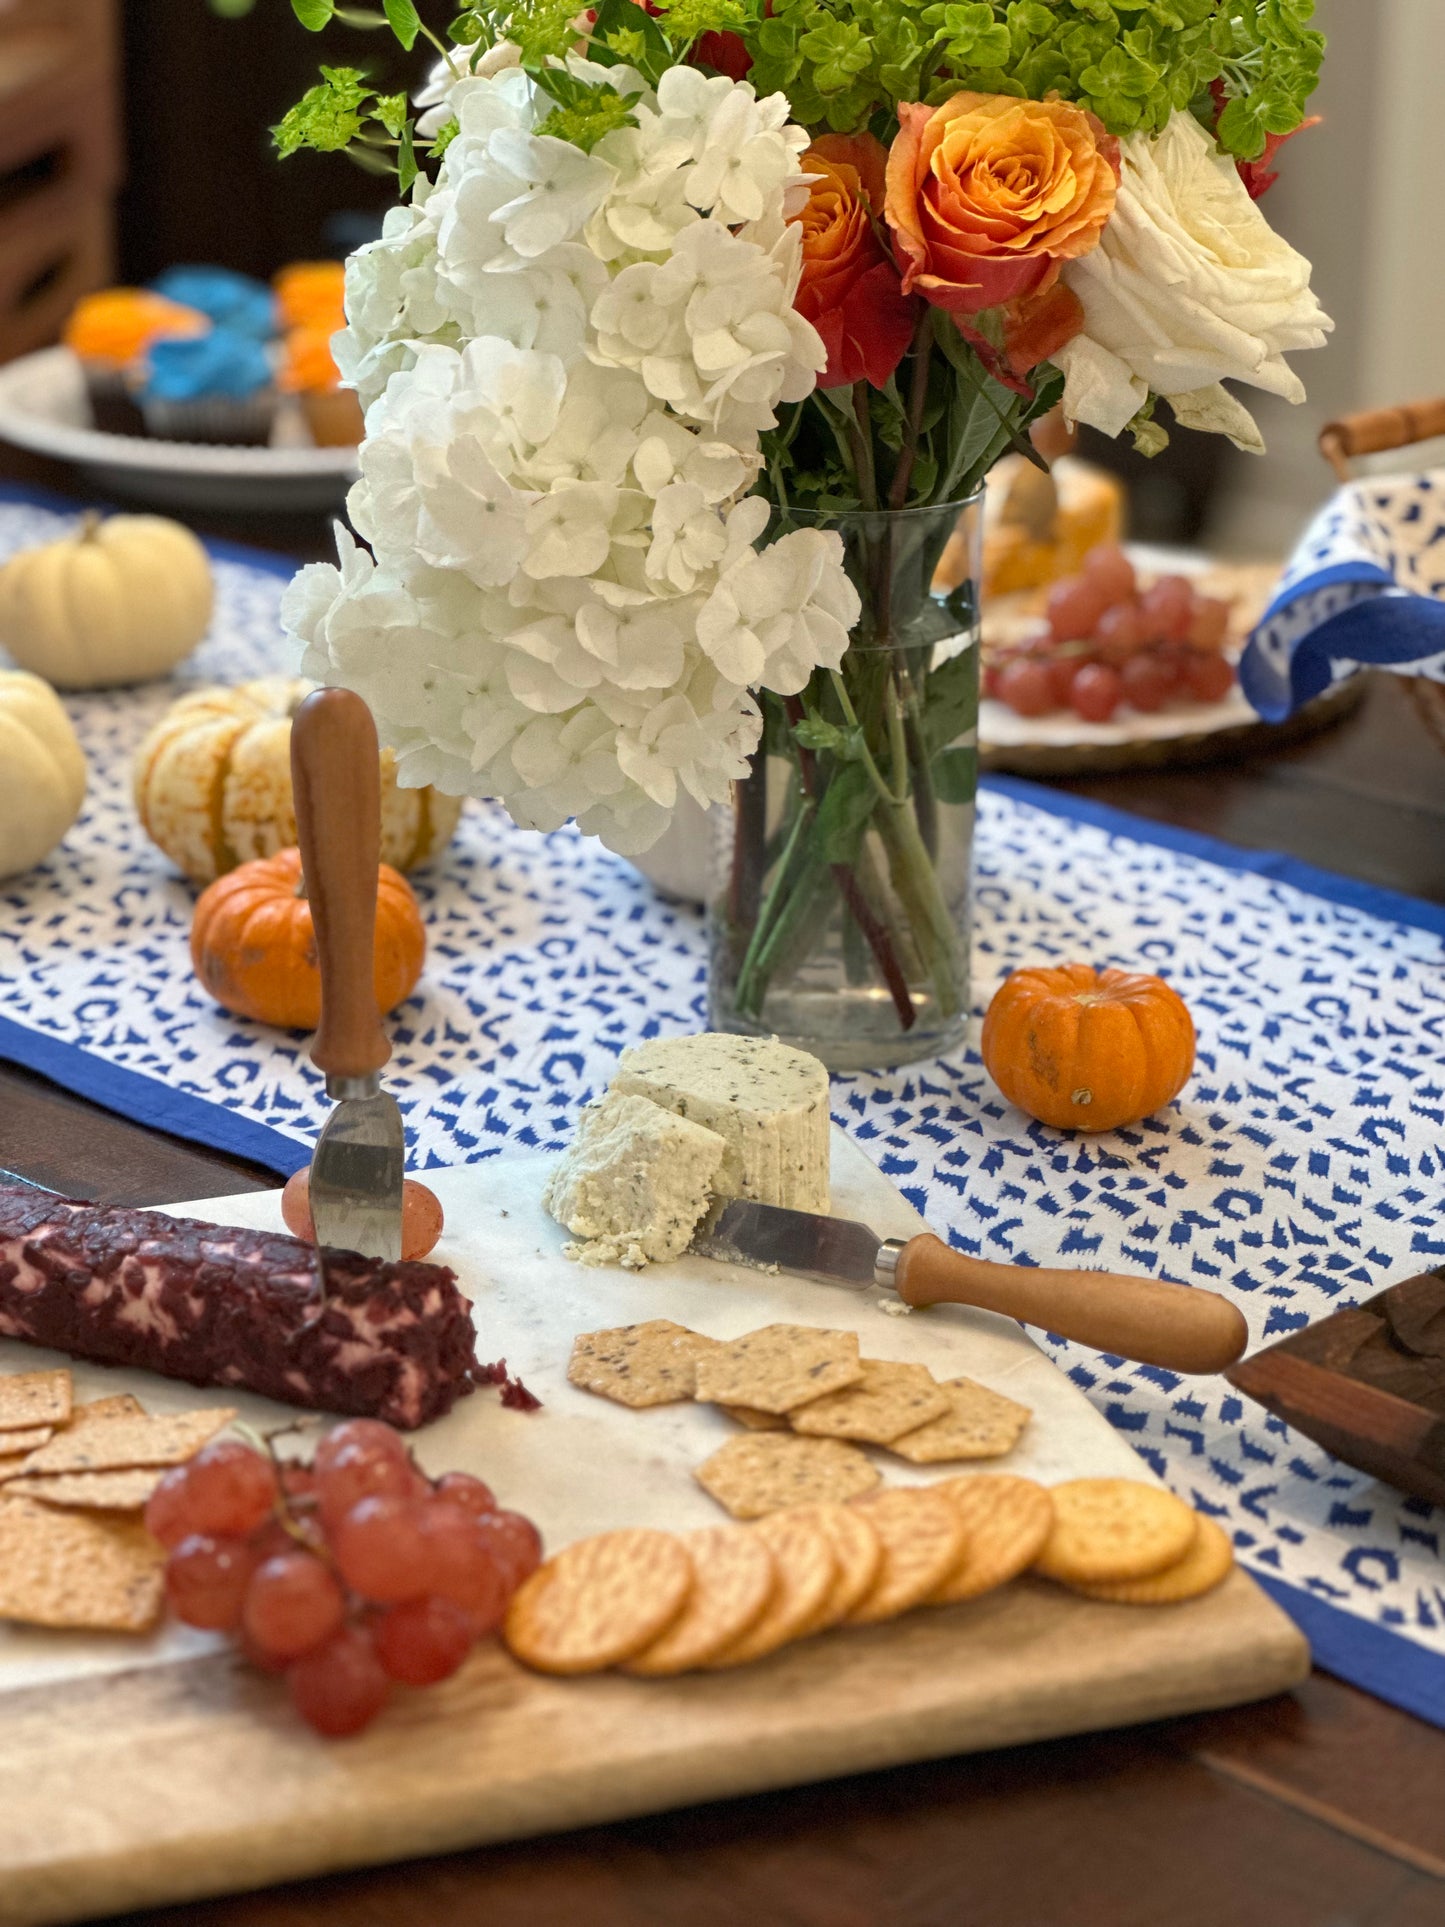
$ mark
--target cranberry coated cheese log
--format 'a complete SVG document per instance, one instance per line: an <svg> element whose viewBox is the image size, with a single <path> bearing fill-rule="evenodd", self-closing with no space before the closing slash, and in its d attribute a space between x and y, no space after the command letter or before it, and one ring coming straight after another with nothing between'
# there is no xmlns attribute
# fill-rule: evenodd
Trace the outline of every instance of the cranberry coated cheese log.
<svg viewBox="0 0 1445 1927"><path fill-rule="evenodd" d="M240 1387L286 1403L339 1414L374 1417L409 1430L445 1414L473 1385L475 1338L469 1307L448 1268L420 1262L387 1263L344 1251L326 1251L326 1301L320 1302L315 1247L289 1236L221 1226L151 1211L97 1206L14 1185L0 1187L0 1334L105 1363L137 1367L199 1385Z"/></svg>

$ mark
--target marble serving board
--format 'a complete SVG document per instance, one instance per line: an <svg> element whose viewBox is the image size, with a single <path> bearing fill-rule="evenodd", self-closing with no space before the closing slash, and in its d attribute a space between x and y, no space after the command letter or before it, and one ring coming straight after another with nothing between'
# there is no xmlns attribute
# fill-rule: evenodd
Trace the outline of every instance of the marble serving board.
<svg viewBox="0 0 1445 1927"><path fill-rule="evenodd" d="M613 1676L575 1683L535 1679L497 1649L482 1650L448 1687L396 1704L363 1739L328 1748L299 1727L280 1694L209 1636L170 1627L143 1641L0 1628L0 1921L61 1920L490 1839L512 1837L853 1770L1231 1703L1292 1685L1309 1664L1300 1634L1241 1572L1208 1598L1156 1613L1092 1604L1031 1581L965 1606L812 1641L740 1673L644 1684ZM565 1369L575 1333L664 1315L720 1339L778 1320L857 1330L865 1354L925 1363L941 1378L965 1373L1033 1407L1034 1418L1003 1468L1045 1480L1106 1473L1152 1479L1146 1465L1014 1323L955 1307L889 1316L881 1297L692 1258L637 1274L573 1265L538 1201L548 1159L522 1155L426 1174L448 1219L436 1259L452 1265L473 1303L482 1359L502 1358L544 1402L538 1412L511 1411L483 1390L413 1438L427 1470L471 1469L539 1523L549 1547L623 1523L689 1527L724 1517L691 1473L734 1429L722 1413L691 1403L634 1412L570 1387ZM80 1399L130 1389L153 1411L228 1403L262 1427L284 1422L291 1410L247 1395L209 1393L0 1341L0 1372L69 1361ZM857 1147L834 1132L833 1208L894 1236L919 1230L920 1219ZM235 1225L280 1228L279 1191L188 1203L177 1212ZM886 1483L924 1483L960 1468L916 1468L877 1454Z"/></svg>

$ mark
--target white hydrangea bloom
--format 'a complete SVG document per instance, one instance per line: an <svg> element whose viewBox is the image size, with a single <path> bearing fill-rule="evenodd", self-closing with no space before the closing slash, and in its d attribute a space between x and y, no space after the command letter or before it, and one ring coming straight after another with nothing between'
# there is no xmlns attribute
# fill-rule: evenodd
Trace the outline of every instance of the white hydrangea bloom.
<svg viewBox="0 0 1445 1927"><path fill-rule="evenodd" d="M806 195L803 130L789 126L785 99L685 68L668 72L654 95L634 72L568 59L576 78L626 93L638 125L612 131L589 153L539 130L552 105L505 44L477 58L465 48L433 74L420 100L423 130L459 123L437 173L348 266L347 325L337 355L368 411L349 512L371 555L338 529L339 565L303 568L286 593L282 616L310 676L356 688L372 706L403 783L500 797L520 824L547 831L570 819L627 855L655 841L681 793L704 805L724 799L760 740L757 687L796 694L816 667L837 665L859 610L836 535L796 532L759 551L770 509L750 494L779 405L809 393L825 360L819 337L792 309L802 258L793 215Z"/></svg>
<svg viewBox="0 0 1445 1927"><path fill-rule="evenodd" d="M786 184L800 175L798 159L810 140L805 130L789 123L789 103L780 92L759 101L751 84L707 75L694 68L679 65L664 74L657 89L657 114L649 129L658 144L680 147L687 156L685 195L691 206L733 225L760 220L782 196Z"/></svg>
<svg viewBox="0 0 1445 1927"><path fill-rule="evenodd" d="M503 40L485 51L472 47L457 47L435 63L422 87L413 98L417 109L416 134L420 140L432 141L452 117L459 117L468 98L481 90L477 84L520 64L520 51L514 43Z"/></svg>
<svg viewBox="0 0 1445 1927"><path fill-rule="evenodd" d="M826 363L826 353L815 330L791 307L801 260L796 248L781 246L772 252L739 237L720 221L704 220L680 231L670 257L663 263L640 262L621 269L592 309L599 359L638 370L652 395L686 418L715 425L725 406L734 421L758 430L772 426L779 403L806 397Z"/></svg>
<svg viewBox="0 0 1445 1927"><path fill-rule="evenodd" d="M836 539L829 531L805 530L788 534L761 551L748 551L727 569L698 616L698 638L703 649L722 675L734 682L763 685L785 695L801 692L814 667L838 668L860 610L856 591L838 566Z"/></svg>

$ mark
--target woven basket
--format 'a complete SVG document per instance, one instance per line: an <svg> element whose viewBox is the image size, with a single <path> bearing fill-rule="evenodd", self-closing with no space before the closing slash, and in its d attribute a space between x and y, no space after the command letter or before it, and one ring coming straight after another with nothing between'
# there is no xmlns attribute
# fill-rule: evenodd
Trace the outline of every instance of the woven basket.
<svg viewBox="0 0 1445 1927"><path fill-rule="evenodd" d="M1352 461L1363 455L1399 449L1445 436L1445 396L1398 407L1359 412L1326 424L1318 436L1320 451L1342 483L1352 480ZM1418 676L1405 679L1419 714L1433 740L1445 753L1445 686Z"/></svg>

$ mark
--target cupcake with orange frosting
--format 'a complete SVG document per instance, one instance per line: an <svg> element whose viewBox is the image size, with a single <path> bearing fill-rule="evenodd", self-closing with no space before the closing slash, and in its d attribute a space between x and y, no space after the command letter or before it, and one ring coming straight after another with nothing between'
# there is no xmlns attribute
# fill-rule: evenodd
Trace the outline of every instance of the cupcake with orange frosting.
<svg viewBox="0 0 1445 1927"><path fill-rule="evenodd" d="M361 405L354 390L343 388L331 348L332 324L294 326L285 338L280 387L297 396L314 443L319 446L353 446L361 440L364 427Z"/></svg>
<svg viewBox="0 0 1445 1927"><path fill-rule="evenodd" d="M272 285L283 332L302 327L324 328L332 333L344 325L344 264L338 261L296 261L279 270L273 279Z"/></svg>
<svg viewBox="0 0 1445 1927"><path fill-rule="evenodd" d="M143 373L145 354L158 340L193 338L206 334L211 325L206 315L145 289L115 287L84 297L72 311L61 337L82 365L94 426L108 433L142 435L146 428L132 389Z"/></svg>

